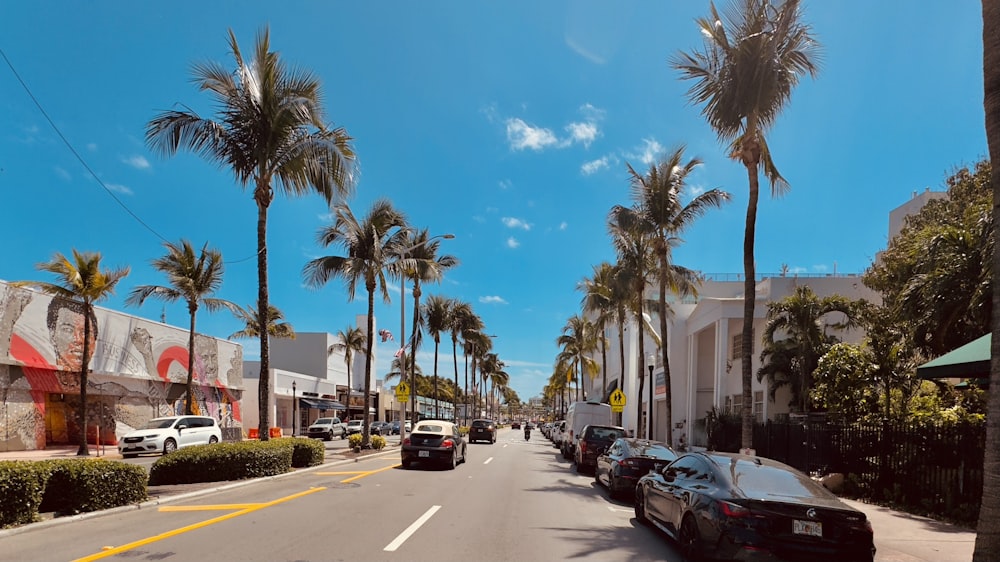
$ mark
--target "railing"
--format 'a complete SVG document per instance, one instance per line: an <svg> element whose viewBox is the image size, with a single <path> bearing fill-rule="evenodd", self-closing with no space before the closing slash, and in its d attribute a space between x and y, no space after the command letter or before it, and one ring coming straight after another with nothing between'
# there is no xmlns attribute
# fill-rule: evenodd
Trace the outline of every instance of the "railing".
<svg viewBox="0 0 1000 562"><path fill-rule="evenodd" d="M766 278L827 278L832 277L845 278L860 277L861 274L855 273L795 273L789 272L783 274L779 272L775 273L755 272L755 281L761 281ZM743 273L702 273L703 278L707 281L724 282L742 281L744 277Z"/></svg>

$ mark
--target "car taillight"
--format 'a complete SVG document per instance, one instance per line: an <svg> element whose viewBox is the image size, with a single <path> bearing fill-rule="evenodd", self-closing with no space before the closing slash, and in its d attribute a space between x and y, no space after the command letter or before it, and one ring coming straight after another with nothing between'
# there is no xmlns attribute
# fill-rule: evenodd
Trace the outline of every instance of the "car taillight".
<svg viewBox="0 0 1000 562"><path fill-rule="evenodd" d="M405 437L402 444L405 445L410 445L411 442L410 437Z"/></svg>
<svg viewBox="0 0 1000 562"><path fill-rule="evenodd" d="M587 442L585 441L581 441L580 444L580 449L582 454L585 454L587 450Z"/></svg>
<svg viewBox="0 0 1000 562"><path fill-rule="evenodd" d="M442 443L442 447L447 448L452 448L456 445L452 439L445 439Z"/></svg>
<svg viewBox="0 0 1000 562"><path fill-rule="evenodd" d="M751 514L751 510L743 506L729 502L719 500L718 503L723 515L735 518L740 518L749 517Z"/></svg>
<svg viewBox="0 0 1000 562"><path fill-rule="evenodd" d="M621 459L618 464L621 466L628 468L633 468L637 467L639 463L633 459Z"/></svg>

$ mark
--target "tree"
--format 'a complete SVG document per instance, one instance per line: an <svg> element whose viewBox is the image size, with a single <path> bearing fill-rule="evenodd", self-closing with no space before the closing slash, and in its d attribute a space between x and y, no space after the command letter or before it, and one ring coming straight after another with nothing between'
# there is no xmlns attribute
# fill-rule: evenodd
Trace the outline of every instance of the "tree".
<svg viewBox="0 0 1000 562"><path fill-rule="evenodd" d="M362 430L362 447L370 448L370 410L367 405L371 391L372 352L374 340L374 300L376 289L380 292L385 303L390 301L385 279L393 261L393 249L399 247L400 239L404 237L405 216L394 208L388 200L380 199L374 202L367 215L360 222L347 205L334 206L334 224L320 228L317 242L324 247L339 245L343 247L345 256L323 256L309 261L303 270L307 286L320 287L333 278L341 278L345 284L349 299L353 302L359 284L363 284L368 296L367 303L367 317L364 397L366 402L364 426Z"/></svg>
<svg viewBox="0 0 1000 562"><path fill-rule="evenodd" d="M721 141L729 145L729 157L743 164L747 170L749 187L743 249L744 273L744 305L741 366L743 399L741 448L752 448L752 373L753 327L756 279L754 258L755 228L759 191L758 173L762 171L770 181L773 195L780 195L790 187L776 168L764 136L790 99L793 89L804 75L815 76L818 72L817 60L819 47L809 27L801 22L800 0L742 0L728 11L724 20L710 2L710 17L696 20L704 37L704 50L677 54L671 62L685 80L694 80L687 97L695 104L703 104L702 114Z"/></svg>
<svg viewBox="0 0 1000 562"><path fill-rule="evenodd" d="M102 301L113 295L116 285L129 274L129 267L101 270L101 254L94 252L79 252L74 248L72 261L59 252L55 253L50 261L37 264L36 269L50 273L56 277L57 282L31 281L23 281L11 283L14 287L33 287L58 299L62 299L82 305L83 327L82 353L79 367L80 393L79 419L80 425L78 456L89 456L86 427L87 423L87 391L90 359L93 352L91 339L97 328L94 304Z"/></svg>
<svg viewBox="0 0 1000 562"><path fill-rule="evenodd" d="M243 328L229 335L226 339L243 339L260 338L262 333L261 326L261 316L252 304L245 307L237 307L233 312L234 316L243 323ZM282 311L275 306L268 304L267 324L266 335L273 338L295 339L295 332L293 327L290 323L281 321L285 318Z"/></svg>
<svg viewBox="0 0 1000 562"><path fill-rule="evenodd" d="M351 383L351 371L355 353L364 353L367 348L367 338L364 332L358 327L350 326L338 332L337 341L328 348L328 356L339 351L344 353L344 359L347 370L347 418L350 419L350 397L353 387Z"/></svg>
<svg viewBox="0 0 1000 562"><path fill-rule="evenodd" d="M975 562L985 562L995 558L995 553L1000 552L1000 392L993 391L988 398L983 491L973 558ZM983 43L984 101L986 134L991 162L1000 162L1000 0L983 0ZM994 283L991 291L992 303L992 330L990 382L993 389L1000 389L1000 283ZM1000 224L1000 170L993 168L990 175L993 204L992 216L994 227ZM995 246L992 257L992 274L995 279L1000 279L1000 253ZM992 237L997 236L995 229Z"/></svg>
<svg viewBox="0 0 1000 562"><path fill-rule="evenodd" d="M820 358L813 374L815 384L809 390L809 399L822 407L832 417L850 423L859 421L867 415L877 410L878 395L871 383L877 368L870 353L862 346L843 343L836 343Z"/></svg>
<svg viewBox="0 0 1000 562"><path fill-rule="evenodd" d="M597 348L597 341L594 324L580 315L574 315L568 319L562 330L562 334L557 338L556 342L562 349L557 358L560 364L573 372L573 376L577 382L577 400L582 400L581 391L582 378L585 373L592 382L597 372L597 363L588 355Z"/></svg>
<svg viewBox="0 0 1000 562"><path fill-rule="evenodd" d="M698 194L685 204L682 199L687 183L687 178L701 163L701 159L693 158L685 162L684 146L675 149L658 162L653 163L645 174L640 174L627 164L630 180L632 198L640 212L645 226L652 235L652 251L658 261L658 304L661 344L660 349L665 381L665 422L667 430L667 441L671 442L672 414L672 388L668 344L668 317L670 312L666 297L667 289L678 296L697 295L697 287L701 280L697 273L672 263L672 249L681 243L680 235L711 208L718 208L730 200L729 194L719 189L710 189Z"/></svg>
<svg viewBox="0 0 1000 562"><path fill-rule="evenodd" d="M820 357L838 340L827 332L827 328L838 330L852 328L858 325L857 305L845 297L838 295L819 298L809 286L798 286L792 294L779 301L769 303L763 339L764 349L761 355L762 365L766 365L771 354L784 355L782 362L788 361L790 369L784 372L777 372L763 369L758 372L758 379L762 379L765 375L769 377L769 386L789 385L792 390L792 397L800 413L807 413L809 409L809 393L812 381L812 376ZM831 315L840 317L831 322ZM779 340L775 337L780 335L784 336Z"/></svg>
<svg viewBox="0 0 1000 562"><path fill-rule="evenodd" d="M453 349L454 375L454 381L456 389L460 389L458 373L457 354L458 339L466 334L481 330L484 326L481 319L474 313L470 304L456 299L451 304L449 330L451 334ZM468 386L467 355L466 358L465 390L463 394L463 403L467 404ZM454 407L457 423L458 407L457 392Z"/></svg>
<svg viewBox="0 0 1000 562"><path fill-rule="evenodd" d="M594 317L593 323L602 358L602 383L601 400L605 402L609 393L607 378L607 340L605 336L606 326L614 321L615 305L613 298L614 269L609 262L604 262L598 266L593 266L593 275L589 278L585 278L577 285L577 289L584 293L581 303L581 307L585 313Z"/></svg>
<svg viewBox="0 0 1000 562"><path fill-rule="evenodd" d="M321 194L329 205L353 192L355 157L348 134L343 128L330 128L324 120L319 81L310 73L288 67L270 47L269 32L266 28L258 32L251 60L245 60L233 32L229 30L229 42L236 69L231 71L216 63L202 63L194 65L193 80L199 89L212 94L219 108L216 119L202 117L190 109L165 111L149 122L146 128L146 144L156 152L170 157L183 148L230 169L244 190L253 183L253 198L257 207L258 309L263 327L270 325L267 263L267 213L277 190L287 196L299 196L314 192ZM260 335L259 416L260 440L269 440L271 388L268 337L263 331Z"/></svg>
<svg viewBox="0 0 1000 562"><path fill-rule="evenodd" d="M166 242L167 254L153 261L153 268L165 274L170 282L170 286L144 285L133 288L126 300L126 305L141 306L147 298L154 297L169 302L184 301L187 305L190 317L189 327L185 411L187 415L193 415L195 337L196 329L196 315L201 304L210 312L224 308L233 311L240 307L229 301L208 296L217 292L222 285L224 268L221 252L209 249L207 242L197 256L189 241L182 239L179 244Z"/></svg>
<svg viewBox="0 0 1000 562"><path fill-rule="evenodd" d="M423 312L421 316L428 334L433 338L435 346L434 353L434 395L438 394L438 359L441 334L447 331L451 323L451 314L452 300L438 295L431 295L423 306ZM435 418L440 419L437 397L435 399Z"/></svg>

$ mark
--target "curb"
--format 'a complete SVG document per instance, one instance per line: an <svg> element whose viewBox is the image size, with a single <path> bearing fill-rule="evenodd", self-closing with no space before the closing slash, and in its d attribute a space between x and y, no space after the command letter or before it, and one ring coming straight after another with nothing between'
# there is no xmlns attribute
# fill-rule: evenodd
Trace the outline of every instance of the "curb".
<svg viewBox="0 0 1000 562"><path fill-rule="evenodd" d="M394 448L352 459L341 459L329 461L314 466L296 469L286 473L270 476L236 481L179 494L167 496L129 505L120 506L108 509L55 518L43 521L30 523L6 529L0 529L0 539L30 531L41 530L77 521L132 511L152 508L169 503L249 485L265 481L273 480L322 469L326 467L358 462L363 459L376 458L392 453L398 452L398 446Z"/></svg>

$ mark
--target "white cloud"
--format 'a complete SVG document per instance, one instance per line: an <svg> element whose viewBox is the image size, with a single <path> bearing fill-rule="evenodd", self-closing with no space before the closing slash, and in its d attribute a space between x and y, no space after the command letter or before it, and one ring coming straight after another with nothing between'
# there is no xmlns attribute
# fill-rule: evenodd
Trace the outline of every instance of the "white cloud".
<svg viewBox="0 0 1000 562"><path fill-rule="evenodd" d="M581 167L581 173L584 175L591 175L602 169L609 168L609 156L604 156L604 157L584 163Z"/></svg>
<svg viewBox="0 0 1000 562"><path fill-rule="evenodd" d="M647 165L653 164L663 151L663 146L657 141L651 138L643 139L643 145L640 149L639 157L640 161Z"/></svg>
<svg viewBox="0 0 1000 562"><path fill-rule="evenodd" d="M580 112L585 115L588 121L594 121L603 120L606 113L606 111L598 108L589 103L586 103L580 107Z"/></svg>
<svg viewBox="0 0 1000 562"><path fill-rule="evenodd" d="M512 187L512 183L509 179L499 180L498 184L501 190L506 190Z"/></svg>
<svg viewBox="0 0 1000 562"><path fill-rule="evenodd" d="M486 223L486 219L483 217L479 215L475 215L472 217L475 222L482 224Z"/></svg>
<svg viewBox="0 0 1000 562"><path fill-rule="evenodd" d="M150 164L146 158L140 155L135 155L130 157L123 159L123 162L137 169L150 169Z"/></svg>
<svg viewBox="0 0 1000 562"><path fill-rule="evenodd" d="M65 181L71 181L71 176L69 172L62 168L57 165L54 170L57 176Z"/></svg>
<svg viewBox="0 0 1000 562"><path fill-rule="evenodd" d="M495 296L483 296L478 299L480 303L487 304L509 304L502 297L493 295Z"/></svg>
<svg viewBox="0 0 1000 562"><path fill-rule="evenodd" d="M526 222L516 218L510 217L504 217L500 220L502 220L503 224L509 228L520 228L524 230L531 230L532 225Z"/></svg>
<svg viewBox="0 0 1000 562"><path fill-rule="evenodd" d="M558 141L555 135L549 129L531 126L519 118L511 118L506 120L506 127L507 137L513 149L518 150L523 150L527 148L538 151L548 146L556 144Z"/></svg>
<svg viewBox="0 0 1000 562"><path fill-rule="evenodd" d="M112 191L120 193L127 195L132 195L133 191L126 186L120 184L106 183L105 182L105 186Z"/></svg>
<svg viewBox="0 0 1000 562"><path fill-rule="evenodd" d="M591 122L574 122L566 126L566 130L570 133L570 137L566 142L578 142L589 148L590 144L598 137L599 133L596 123Z"/></svg>
<svg viewBox="0 0 1000 562"><path fill-rule="evenodd" d="M817 265L813 265L813 270L817 272L821 272L822 273L827 271L828 270L828 266L824 264L821 264Z"/></svg>
<svg viewBox="0 0 1000 562"><path fill-rule="evenodd" d="M520 246L520 242L515 238L513 237L509 237L506 242L506 245L510 248L516 248Z"/></svg>
<svg viewBox="0 0 1000 562"><path fill-rule="evenodd" d="M564 221L559 224L559 230L563 231L567 229L568 225L566 221Z"/></svg>

